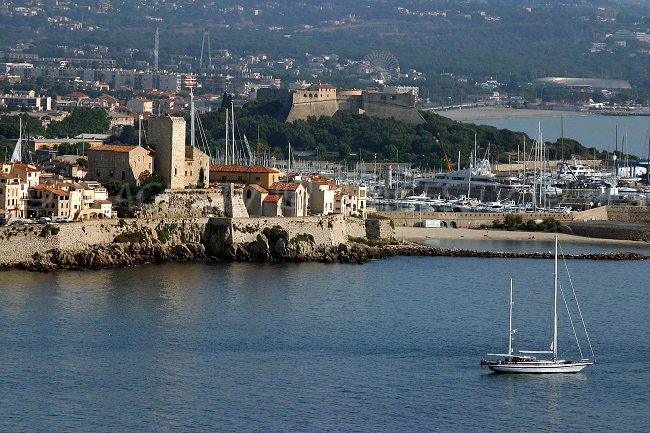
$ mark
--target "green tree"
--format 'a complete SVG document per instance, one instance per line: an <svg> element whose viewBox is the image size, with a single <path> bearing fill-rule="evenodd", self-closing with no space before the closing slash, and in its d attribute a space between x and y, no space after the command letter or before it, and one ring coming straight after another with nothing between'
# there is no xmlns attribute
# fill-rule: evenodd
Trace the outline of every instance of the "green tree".
<svg viewBox="0 0 650 433"><path fill-rule="evenodd" d="M79 155L84 154L86 150L90 149L90 145L85 142L80 143L63 143L59 145L57 149L59 155Z"/></svg>
<svg viewBox="0 0 650 433"><path fill-rule="evenodd" d="M165 187L164 181L158 173L151 173L146 170L139 176L139 188L137 196L142 202L151 202L156 196L164 191Z"/></svg>
<svg viewBox="0 0 650 433"><path fill-rule="evenodd" d="M349 158L352 151L350 146L345 143L341 143L343 144L340 144L338 149L339 153L339 157L341 160L345 160Z"/></svg>
<svg viewBox="0 0 650 433"><path fill-rule="evenodd" d="M100 108L93 108L81 107L74 110L71 114L61 121L54 121L49 124L47 130L47 134L51 137L72 137L84 133L97 133L102 134L107 133L110 127L110 121L106 112Z"/></svg>
<svg viewBox="0 0 650 433"><path fill-rule="evenodd" d="M197 186L199 188L204 188L205 186L205 171L203 167L201 167L199 171L199 174Z"/></svg>
<svg viewBox="0 0 650 433"><path fill-rule="evenodd" d="M222 99L221 108L225 108L230 109L233 101L233 96L225 92L223 95Z"/></svg>

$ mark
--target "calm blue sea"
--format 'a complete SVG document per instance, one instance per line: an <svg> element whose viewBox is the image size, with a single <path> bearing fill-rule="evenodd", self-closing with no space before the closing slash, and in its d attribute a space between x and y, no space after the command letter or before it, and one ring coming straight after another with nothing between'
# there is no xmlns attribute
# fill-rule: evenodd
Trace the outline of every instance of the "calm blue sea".
<svg viewBox="0 0 650 433"><path fill-rule="evenodd" d="M104 271L45 273L9 272L0 275L0 431L168 432L187 431L275 431L414 432L435 431L644 432L650 424L649 324L650 320L649 262L572 261L568 263L599 363L576 375L536 376L493 375L478 366L483 353L506 350L508 275L515 279L515 348L546 348L550 340L551 260L424 257L397 257L361 265L286 264L278 265L224 264L165 264ZM576 351L561 317L560 353L568 355Z"/></svg>
<svg viewBox="0 0 650 433"><path fill-rule="evenodd" d="M539 123L545 141L554 141L562 136L562 128L564 132L564 137L576 139L585 146L612 152L616 149L617 137L619 152L625 145L625 152L646 159L648 154L648 146L650 135L650 116L610 116L586 114L585 115L553 116L536 116L516 118L490 119L475 121L470 120L464 123L478 123L512 130L525 132L531 138L536 137Z"/></svg>

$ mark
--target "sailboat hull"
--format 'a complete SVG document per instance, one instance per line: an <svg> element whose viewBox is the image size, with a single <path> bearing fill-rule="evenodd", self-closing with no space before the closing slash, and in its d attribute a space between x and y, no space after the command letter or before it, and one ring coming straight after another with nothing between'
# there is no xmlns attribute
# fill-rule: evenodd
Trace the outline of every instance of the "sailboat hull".
<svg viewBox="0 0 650 433"><path fill-rule="evenodd" d="M593 363L589 361L530 361L526 362L488 364L488 367L495 373L543 374L564 373L577 373Z"/></svg>

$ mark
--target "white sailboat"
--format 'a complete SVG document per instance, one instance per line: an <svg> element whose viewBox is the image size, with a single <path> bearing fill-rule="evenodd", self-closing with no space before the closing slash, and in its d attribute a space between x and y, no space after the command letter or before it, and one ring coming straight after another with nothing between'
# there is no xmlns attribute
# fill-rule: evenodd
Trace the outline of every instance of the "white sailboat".
<svg viewBox="0 0 650 433"><path fill-rule="evenodd" d="M11 163L18 163L22 162L22 118L19 117L19 137L16 143L16 145L13 151L11 159Z"/></svg>
<svg viewBox="0 0 650 433"><path fill-rule="evenodd" d="M487 356L497 357L492 359L481 359L481 367L487 365L490 370L499 373L534 373L538 374L561 373L577 373L595 362L592 347L580 312L580 316L591 352L593 359L583 358L574 328L574 332L581 358L577 360L558 359L558 314L557 310L558 298L558 240L556 235L555 241L554 276L553 307L553 337L550 351L520 351L516 354L513 353L512 342L512 336L516 332L512 327L512 278L510 282L508 348L507 353L491 353ZM549 359L539 359L535 357L541 354L551 355Z"/></svg>

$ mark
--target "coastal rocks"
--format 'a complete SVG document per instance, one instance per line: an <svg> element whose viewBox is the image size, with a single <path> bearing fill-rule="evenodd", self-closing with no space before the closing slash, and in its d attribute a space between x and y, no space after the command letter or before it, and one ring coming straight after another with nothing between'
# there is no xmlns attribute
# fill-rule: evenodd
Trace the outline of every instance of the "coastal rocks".
<svg viewBox="0 0 650 433"><path fill-rule="evenodd" d="M31 260L4 267L0 270L21 269L42 271L100 269L132 266L136 264L170 262L194 262L208 260L216 260L246 262L310 262L333 263L365 263L371 260L394 256L439 256L462 257L551 259L553 255L549 252L537 252L523 253L435 248L413 243L405 243L394 245L371 246L360 243L343 243L332 246L316 244L306 236L297 236L291 239L286 231L278 230L258 234L254 241L238 244L223 244L220 248L208 250L204 244L191 242L174 244L162 243L156 240L146 240L130 243L116 243L89 247L83 250L72 251L59 249L51 250L44 254L38 253L34 254ZM607 252L586 254L564 255L568 259L609 260L646 260L649 256L628 252Z"/></svg>
<svg viewBox="0 0 650 433"><path fill-rule="evenodd" d="M191 262L204 260L206 257L204 244L196 243L190 243L170 245L148 240L134 243L116 243L91 247L78 251L70 251L58 249L52 250L45 254L35 254L30 261L15 264L12 268L39 271L74 270L89 270L132 266L138 264L159 262Z"/></svg>
<svg viewBox="0 0 650 433"><path fill-rule="evenodd" d="M412 244L406 244L402 245L389 245L381 248L380 253L382 257L403 255L404 256L436 256L459 257L509 258L553 259L553 253L549 252L536 252L524 253L504 251L485 251L465 250L454 248L447 249L443 248L436 248ZM566 259L605 260L645 260L649 258L648 256L641 254L629 252L605 252L603 253L573 254L566 254L562 257Z"/></svg>

